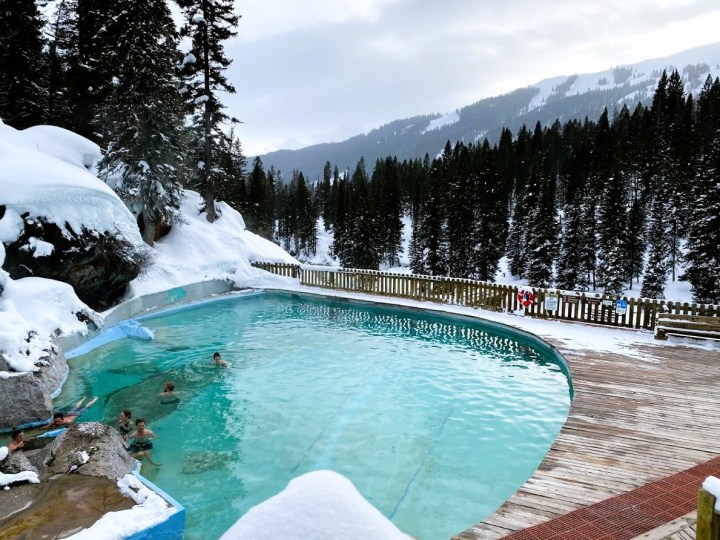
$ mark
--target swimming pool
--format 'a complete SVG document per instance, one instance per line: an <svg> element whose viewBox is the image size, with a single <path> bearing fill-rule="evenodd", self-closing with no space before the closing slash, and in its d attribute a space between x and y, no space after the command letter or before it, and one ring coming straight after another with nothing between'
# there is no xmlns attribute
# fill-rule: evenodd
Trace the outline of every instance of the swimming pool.
<svg viewBox="0 0 720 540"><path fill-rule="evenodd" d="M142 321L156 332L152 342L127 339L115 341L70 361L72 372L56 402L61 408L83 395L99 395L100 401L81 418L115 423L119 410L130 407L134 418L143 417L158 436L153 456L161 467L143 466L143 475L184 504L187 512L186 539L217 538L250 508L282 490L292 478L312 470L331 469L348 477L368 500L407 533L421 540L448 538L491 514L536 470L568 415L571 393L567 377L553 351L528 336L479 322L391 308L277 293L206 304ZM162 404L159 394L167 380L176 382L180 402ZM213 366L211 355L218 350L233 364L229 369Z"/></svg>

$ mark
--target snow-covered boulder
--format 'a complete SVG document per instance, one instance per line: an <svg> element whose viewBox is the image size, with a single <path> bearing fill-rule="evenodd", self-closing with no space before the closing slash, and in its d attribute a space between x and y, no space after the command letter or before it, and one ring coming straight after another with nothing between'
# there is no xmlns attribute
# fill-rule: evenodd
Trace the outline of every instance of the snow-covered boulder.
<svg viewBox="0 0 720 540"><path fill-rule="evenodd" d="M88 476L104 477L114 481L130 473L135 469L136 461L128 453L121 438L113 427L96 422L85 422L72 425L54 441L40 451L40 455L36 461L40 466L40 473L44 475L65 474L71 472Z"/></svg>
<svg viewBox="0 0 720 540"><path fill-rule="evenodd" d="M15 372L9 364L7 359L0 353L0 429L10 429L15 426L30 422L43 421L49 419L53 413L53 409L51 395L60 385L67 375L68 365L61 351L47 340L48 349L39 364L34 371ZM38 336L32 335L28 339L32 341Z"/></svg>
<svg viewBox="0 0 720 540"><path fill-rule="evenodd" d="M48 126L40 126L20 131L0 123L0 240L5 246L4 270L14 279L31 276L51 278L70 283L83 301L94 307L107 307L125 293L126 284L137 276L147 255L134 217L115 193L88 170L100 156L99 148L89 141L64 129Z"/></svg>

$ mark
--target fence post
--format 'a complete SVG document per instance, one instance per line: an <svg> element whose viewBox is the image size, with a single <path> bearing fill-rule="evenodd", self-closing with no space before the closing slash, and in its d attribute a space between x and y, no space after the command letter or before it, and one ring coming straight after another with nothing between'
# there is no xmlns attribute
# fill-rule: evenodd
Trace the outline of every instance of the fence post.
<svg viewBox="0 0 720 540"><path fill-rule="evenodd" d="M716 498L702 487L698 492L697 503L697 517L696 540L720 540L720 517L714 510Z"/></svg>

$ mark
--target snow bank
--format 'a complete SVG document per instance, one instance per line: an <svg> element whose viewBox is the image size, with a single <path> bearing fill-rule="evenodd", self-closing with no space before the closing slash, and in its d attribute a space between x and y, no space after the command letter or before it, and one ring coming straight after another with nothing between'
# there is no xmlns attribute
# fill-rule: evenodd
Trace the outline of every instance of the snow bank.
<svg viewBox="0 0 720 540"><path fill-rule="evenodd" d="M85 304L79 300L71 286L62 282L41 278L25 278L18 280L10 280L4 271L0 270L0 282L5 279L4 291L0 297L0 351L12 369L18 372L34 371L47 353L54 348L50 337L57 332L66 335L73 333L87 333L87 326L78 319L76 314L81 313L94 319L98 325L102 320ZM12 376L10 372L0 371L0 379ZM0 264L4 258L4 249L0 243Z"/></svg>
<svg viewBox="0 0 720 540"><path fill-rule="evenodd" d="M222 536L220 540L231 540L248 539L259 540L283 538L301 538L305 540L324 540L328 538L341 538L345 540L407 540L411 537L403 533L366 500L362 496L349 480L337 473L325 470L312 472L291 480L286 489L277 495L252 508Z"/></svg>
<svg viewBox="0 0 720 540"><path fill-rule="evenodd" d="M212 224L207 221L205 213L197 213L202 204L202 199L198 193L186 190L181 211L185 222L173 227L172 231L153 245L156 257L152 268L144 275L131 282L127 299L201 281L216 279L232 281L238 287L258 287L285 284L289 280L251 267L251 261L256 261L299 264L294 258L277 245L245 229L245 224L241 215L226 203L219 203L218 207L221 217Z"/></svg>
<svg viewBox="0 0 720 540"><path fill-rule="evenodd" d="M7 243L15 240L22 229L19 216L27 212L32 216L41 216L63 228L69 227L78 234L84 228L101 232L116 232L133 244L141 246L142 240L134 217L113 190L87 170L99 157L99 148L88 140L64 129L51 126L38 126L21 131L0 123L0 203L6 207L6 214L0 221L0 241Z"/></svg>
<svg viewBox="0 0 720 540"><path fill-rule="evenodd" d="M138 504L130 509L107 513L90 527L68 537L68 539L79 540L95 540L99 538L106 540L121 540L166 520L177 511L168 505L165 500L142 484L135 476L128 474L119 480L117 484L122 494L133 499Z"/></svg>

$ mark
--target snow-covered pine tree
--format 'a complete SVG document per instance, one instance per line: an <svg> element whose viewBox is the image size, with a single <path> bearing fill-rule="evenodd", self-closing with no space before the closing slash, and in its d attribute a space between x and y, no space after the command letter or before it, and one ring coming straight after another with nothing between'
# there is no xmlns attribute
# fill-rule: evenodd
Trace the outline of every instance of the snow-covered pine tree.
<svg viewBox="0 0 720 540"><path fill-rule="evenodd" d="M537 193L529 197L528 193L534 189L530 184L530 176L534 161L534 146L531 142L531 137L525 125L523 125L518 133L515 145L516 173L513 200L513 209L509 228L506 252L509 262L509 270L512 276L525 277L527 257L527 220L532 207L532 199Z"/></svg>
<svg viewBox="0 0 720 540"><path fill-rule="evenodd" d="M697 99L696 114L696 129L698 133L699 145L698 153L703 156L710 153L717 131L720 127L720 78L708 75Z"/></svg>
<svg viewBox="0 0 720 540"><path fill-rule="evenodd" d="M192 39L192 48L183 61L183 71L186 81L186 97L193 114L193 126L196 132L193 138L199 145L194 152L197 156L196 179L204 199L207 220L212 223L216 218L215 202L216 198L216 183L229 181L215 165L218 140L221 130L221 124L229 119L220 100L219 91L234 93L235 89L225 76L224 72L232 61L225 55L223 42L236 35L236 27L240 18L234 12L234 2L230 0L177 0L184 12L186 22L183 33Z"/></svg>
<svg viewBox="0 0 720 540"><path fill-rule="evenodd" d="M67 108L67 116L59 118L61 125L105 147L108 143L106 125L111 122L105 115L105 108L115 88L113 82L116 67L123 59L117 46L120 34L127 31L114 23L123 4L101 0L63 0L57 4L56 17L50 52L55 54L56 65L52 74L55 79L52 87L59 94L52 97L55 101L53 114L57 117Z"/></svg>
<svg viewBox="0 0 720 540"><path fill-rule="evenodd" d="M317 246L317 216L312 198L312 194L302 172L298 172L293 178L290 188L290 194L296 222L296 239L297 253L306 257L310 257L316 254Z"/></svg>
<svg viewBox="0 0 720 540"><path fill-rule="evenodd" d="M43 37L44 22L36 0L3 0L0 6L0 117L5 123L18 129L22 129L35 125L47 123L48 111L47 72L47 60L44 50L45 41Z"/></svg>
<svg viewBox="0 0 720 540"><path fill-rule="evenodd" d="M536 202L528 218L527 263L526 276L530 285L534 287L551 287L553 280L553 266L557 248L557 223L555 203L555 187L556 183L550 159L546 157L543 161L541 169L533 173L530 184L538 187L532 189L537 195Z"/></svg>
<svg viewBox="0 0 720 540"><path fill-rule="evenodd" d="M599 207L600 232L599 237L598 272L600 285L604 287L605 294L620 296L623 290L626 277L623 257L627 222L625 195L625 184L623 175L617 166L605 185Z"/></svg>
<svg viewBox="0 0 720 540"><path fill-rule="evenodd" d="M566 205L563 219L560 246L557 262L557 273L556 284L558 288L565 290L587 290L587 275L582 270L582 252L581 248L584 231L583 223L582 194L577 190L571 201Z"/></svg>
<svg viewBox="0 0 720 540"><path fill-rule="evenodd" d="M694 188L694 200L692 218L689 228L686 256L687 266L685 273L682 277L691 283L694 300L698 302L720 304L720 130L718 130L710 151L701 162Z"/></svg>
<svg viewBox="0 0 720 540"><path fill-rule="evenodd" d="M70 129L72 128L71 122L72 112L69 99L69 86L70 82L69 71L71 63L77 56L77 15L77 0L61 0L56 6L53 19L50 26L49 51L48 96L48 123Z"/></svg>
<svg viewBox="0 0 720 540"><path fill-rule="evenodd" d="M664 294L669 268L670 236L670 229L667 217L669 202L669 196L667 190L667 182L663 175L667 168L660 164L653 179L653 195L647 236L649 245L649 255L643 278L643 284L640 295L645 298L660 299L664 298ZM665 154L661 153L658 157L660 161L664 161Z"/></svg>
<svg viewBox="0 0 720 540"><path fill-rule="evenodd" d="M383 160L377 160L371 179L371 190L373 203L377 210L377 230L379 234L380 249L382 253L381 262L391 266L399 266L399 255L402 251L402 223L401 219L402 211L402 198L399 165L396 158L387 158Z"/></svg>
<svg viewBox="0 0 720 540"><path fill-rule="evenodd" d="M491 149L486 139L476 155L477 185L474 190L476 202L474 221L471 236L474 242L471 262L472 268L471 277L485 281L495 281L495 277L499 267L499 261L503 253L507 225L508 209L510 192L507 188L506 180L498 173L499 169L493 159L497 153Z"/></svg>
<svg viewBox="0 0 720 540"><path fill-rule="evenodd" d="M117 37L116 50L118 62L115 66L114 87L111 103L106 110L107 126L110 137L108 149L99 166L100 176L113 187L137 217L145 242L151 245L158 238L166 234L170 227L181 219L179 209L182 198L182 184L185 177L184 154L183 104L179 94L179 83L176 73L178 57L176 28L165 0L149 0L139 3L129 0L119 0L113 5L117 10L112 20Z"/></svg>
<svg viewBox="0 0 720 540"><path fill-rule="evenodd" d="M443 165L439 170L442 177L442 182L446 185L445 200L445 213L447 217L447 238L448 242L447 257L448 272L451 276L467 278L473 273L472 262L476 241L473 237L475 220L475 209L477 205L476 191L478 182L477 174L471 163L471 154L475 152L473 145L469 147L460 142L455 145L451 153L443 153Z"/></svg>

